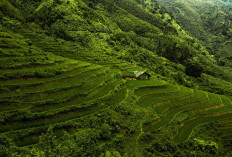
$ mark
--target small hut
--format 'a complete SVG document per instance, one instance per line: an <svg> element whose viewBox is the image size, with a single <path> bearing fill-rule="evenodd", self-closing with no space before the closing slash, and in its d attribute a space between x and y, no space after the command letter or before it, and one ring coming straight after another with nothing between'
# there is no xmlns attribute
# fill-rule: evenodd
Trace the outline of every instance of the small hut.
<svg viewBox="0 0 232 157"><path fill-rule="evenodd" d="M134 71L134 73L136 77L137 80L149 80L151 76L151 75L144 71Z"/></svg>
<svg viewBox="0 0 232 157"><path fill-rule="evenodd" d="M129 72L124 73L123 75L124 77L123 78L127 80L146 80L150 79L151 75L144 71L140 71L136 70L138 71L134 71L127 73Z"/></svg>

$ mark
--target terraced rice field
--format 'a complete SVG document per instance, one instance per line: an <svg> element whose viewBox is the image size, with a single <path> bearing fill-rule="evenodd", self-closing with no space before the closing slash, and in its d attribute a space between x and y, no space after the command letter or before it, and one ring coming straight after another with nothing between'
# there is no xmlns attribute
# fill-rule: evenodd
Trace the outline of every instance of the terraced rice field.
<svg viewBox="0 0 232 157"><path fill-rule="evenodd" d="M39 135L48 128L49 125L56 123L60 123L97 112L121 101L126 96L125 81L121 79L116 79L117 72L111 72L110 69L102 66L81 61L64 58L53 54L49 52L45 52L29 44L20 36L14 36L9 32L1 32L0 43L7 43L7 46L1 45L1 64L0 87L1 91L0 100L0 113L4 116L0 123L0 132L6 134L19 135L15 138L16 144L23 146L27 138L31 137L29 136L31 129L33 138L32 142L26 142L26 144L36 143L38 139L37 135ZM28 134L19 136L21 131L21 135L24 129L29 129ZM12 53L16 51L19 53Z"/></svg>
<svg viewBox="0 0 232 157"><path fill-rule="evenodd" d="M50 125L55 125L54 135L61 136L66 130L70 133L76 132L70 122L76 120L81 117L87 116L101 111L111 106L115 106L123 102L127 101L128 93L131 92L138 107L144 111L151 111L157 113L158 117L155 119L150 119L146 116L141 119L140 133L135 135L138 140L144 132L154 132L173 122L178 114L188 111L189 115L183 119L175 126L176 132L173 136L174 140L178 143L188 140L195 128L203 124L211 122L218 122L220 125L218 129L225 148L232 148L232 102L228 97L175 85L168 84L164 81L155 79L154 75L150 80L145 80L127 81L122 79L121 75L122 71L131 72L142 68L127 62L100 56L99 60L89 54L83 54L75 58L74 57L66 58L56 55L58 54L67 53L73 45L69 47L62 46L59 42L51 38L48 39L29 32L21 32L24 37L1 30L0 35L0 97L0 133L5 134L12 138L15 144L20 147L37 143L40 135L48 130ZM30 42L24 39L25 36L32 41Z"/></svg>
<svg viewBox="0 0 232 157"><path fill-rule="evenodd" d="M31 43L37 47L38 47L47 52L51 52L57 55L66 56L64 57L69 57L69 58L81 61L86 61L90 63L97 64L102 66L109 67L113 70L115 69L117 70L126 71L130 71L142 69L142 68L138 66L125 61L120 60L112 57L108 55L99 53L91 52L80 52L77 50L81 48L77 46L78 45L66 41L55 39L51 37L45 36L47 35L38 34L27 28L20 28L22 29L18 29L18 33L25 37L26 38L30 39Z"/></svg>
<svg viewBox="0 0 232 157"><path fill-rule="evenodd" d="M154 120L150 121L144 122L142 126L142 132L153 132L160 129L169 124L173 121L178 114L188 111L190 113L189 116L180 122L179 123L176 128L176 133L172 136L177 143L184 142L189 138L193 130L197 127L203 124L211 122L216 122L220 121L221 127L219 128L223 142L226 148L231 148L232 126L232 119L229 117L232 117L232 104L230 99L225 96L222 96L202 91L196 90L192 90L184 87L169 85L167 85L160 88L153 89L149 87L150 88L140 88L135 91L136 95L140 96L139 101L139 105L143 108L154 111L160 116Z"/></svg>

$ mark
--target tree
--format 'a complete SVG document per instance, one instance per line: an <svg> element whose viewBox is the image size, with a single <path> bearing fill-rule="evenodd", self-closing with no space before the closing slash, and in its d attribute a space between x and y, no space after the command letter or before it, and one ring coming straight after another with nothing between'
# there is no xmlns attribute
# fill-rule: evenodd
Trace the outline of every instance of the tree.
<svg viewBox="0 0 232 157"><path fill-rule="evenodd" d="M190 76L196 77L196 78L201 76L202 72L203 72L203 68L202 67L198 62L191 60L189 61L187 61L186 64L186 74Z"/></svg>

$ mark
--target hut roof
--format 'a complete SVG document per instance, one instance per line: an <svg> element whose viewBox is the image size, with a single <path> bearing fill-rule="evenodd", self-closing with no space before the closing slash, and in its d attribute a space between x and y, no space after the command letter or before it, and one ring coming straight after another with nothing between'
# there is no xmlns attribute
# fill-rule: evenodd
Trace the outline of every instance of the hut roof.
<svg viewBox="0 0 232 157"><path fill-rule="evenodd" d="M150 74L148 74L148 73L144 71L140 71L136 70L137 71L134 71L135 76L138 77L144 74L146 74L150 76Z"/></svg>

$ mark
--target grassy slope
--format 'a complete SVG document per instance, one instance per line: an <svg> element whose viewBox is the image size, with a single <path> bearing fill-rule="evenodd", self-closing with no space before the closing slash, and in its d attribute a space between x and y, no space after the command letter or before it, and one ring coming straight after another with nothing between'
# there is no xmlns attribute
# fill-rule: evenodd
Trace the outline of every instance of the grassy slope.
<svg viewBox="0 0 232 157"><path fill-rule="evenodd" d="M208 63L222 70L214 64L212 59L203 48L197 51L199 43L189 44L188 40L193 39L182 30L178 30L179 26L173 21L169 24L164 23L171 17L166 13L163 20L161 13L152 14L145 10L134 1L125 0L93 2L85 1L76 1L56 0L26 2L19 4L14 0L10 1L18 8L29 8L19 14L3 16L1 20L0 44L1 60L0 64L1 70L0 85L0 121L1 155L6 156L31 154L40 156L44 155L49 156L94 156L114 154L125 156L169 156L175 154L181 156L189 156L194 150L197 155L206 155L215 156L228 152L223 150L223 142L219 142L219 138L214 136L219 132L203 137L195 133L199 126L207 122L214 122L215 127L218 120L227 120L231 114L231 101L226 97L195 90L161 81L156 77L175 82L180 82L189 86L194 79L184 74L184 66L177 62L184 64L180 59L193 59L199 57L201 65ZM146 81L126 81L122 79L121 75L135 69L146 70L150 70L153 79ZM166 57L175 49L178 55L185 50L192 54L186 58L182 56L168 60L160 56ZM219 150L206 142L209 138L221 146ZM212 78L215 74L211 72L212 76L204 74L200 81ZM15 12L20 12L9 3L6 12L10 12L14 8ZM230 130L220 132L225 139ZM206 143L196 143L196 137ZM189 144L182 143L178 144L174 142L183 142L188 139ZM230 75L224 73L223 78L227 79ZM202 126L199 130L203 132L207 130ZM33 14L30 16L22 15L29 12ZM230 82L224 81L226 87ZM14 16L21 21L13 20ZM230 147L227 141L225 148ZM186 134L177 134L182 131ZM204 147L199 150L195 147ZM25 20L27 24L21 24Z"/></svg>

